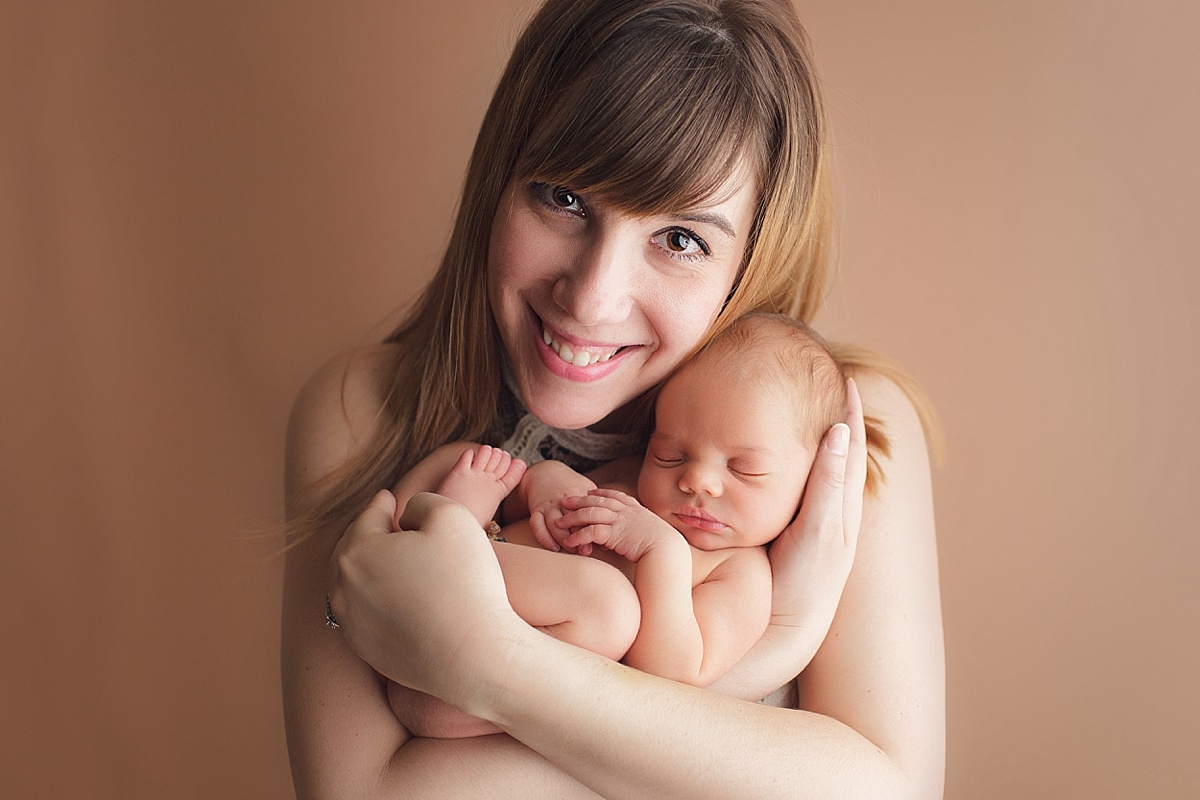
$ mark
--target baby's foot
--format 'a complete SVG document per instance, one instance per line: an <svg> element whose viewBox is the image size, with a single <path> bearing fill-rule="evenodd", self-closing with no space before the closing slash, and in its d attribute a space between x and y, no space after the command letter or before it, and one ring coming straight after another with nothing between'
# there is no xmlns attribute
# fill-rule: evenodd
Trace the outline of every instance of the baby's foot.
<svg viewBox="0 0 1200 800"><path fill-rule="evenodd" d="M498 506L518 484L526 469L526 463L520 459L515 459L506 451L486 445L465 449L454 466L440 484L436 491L466 506L475 516L481 525L485 525L494 518Z"/></svg>
<svg viewBox="0 0 1200 800"><path fill-rule="evenodd" d="M503 732L500 728L484 720L468 715L457 708L433 696L387 681L387 690L389 702L396 717L413 736L448 739L475 737Z"/></svg>

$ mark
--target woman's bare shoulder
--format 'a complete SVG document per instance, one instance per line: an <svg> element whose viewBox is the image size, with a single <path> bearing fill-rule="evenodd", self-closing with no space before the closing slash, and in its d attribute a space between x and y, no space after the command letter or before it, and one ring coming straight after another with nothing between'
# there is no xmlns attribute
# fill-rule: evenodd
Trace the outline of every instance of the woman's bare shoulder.
<svg viewBox="0 0 1200 800"><path fill-rule="evenodd" d="M865 414L879 421L890 445L886 450L893 460L915 456L927 462L930 455L939 460L943 448L940 425L931 403L923 388L913 378L890 362L882 361L856 364L847 370L859 389Z"/></svg>
<svg viewBox="0 0 1200 800"><path fill-rule="evenodd" d="M347 461L371 438L376 426L388 383L388 373L395 361L395 345L376 345L346 351L334 357L317 369L300 390L293 404L289 419L285 457L288 486L295 487L309 485Z"/></svg>
<svg viewBox="0 0 1200 800"><path fill-rule="evenodd" d="M853 377L862 398L865 412L886 422L890 428L921 431L921 422L917 407L917 400L896 380L886 372L868 367L859 367L853 371Z"/></svg>
<svg viewBox="0 0 1200 800"><path fill-rule="evenodd" d="M944 657L935 525L930 466L918 392L915 398L905 384L908 377L869 367L855 368L853 376L863 399L864 412L883 423L890 444L882 465L884 477L878 489L866 496L854 565L826 641L798 681L803 707L846 723L884 751L915 786L925 787L926 796L940 796L945 744Z"/></svg>

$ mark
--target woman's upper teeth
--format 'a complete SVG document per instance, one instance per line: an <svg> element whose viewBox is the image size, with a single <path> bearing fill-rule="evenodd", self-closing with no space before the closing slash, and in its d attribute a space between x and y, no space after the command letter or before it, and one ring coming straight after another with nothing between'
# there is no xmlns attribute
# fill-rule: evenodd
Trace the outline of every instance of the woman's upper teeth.
<svg viewBox="0 0 1200 800"><path fill-rule="evenodd" d="M615 348L601 352L592 352L582 349L576 350L566 343L561 343L554 339L548 330L543 327L543 341L551 349L565 362L569 363L576 367L586 367L599 362L607 361L616 353L619 348Z"/></svg>

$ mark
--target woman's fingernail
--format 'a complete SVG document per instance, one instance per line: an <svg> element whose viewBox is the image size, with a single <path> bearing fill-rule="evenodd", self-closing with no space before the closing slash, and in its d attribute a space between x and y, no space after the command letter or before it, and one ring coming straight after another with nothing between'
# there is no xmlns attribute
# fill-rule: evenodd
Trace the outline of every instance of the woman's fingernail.
<svg viewBox="0 0 1200 800"><path fill-rule="evenodd" d="M848 451L850 432L848 425L844 423L837 423L832 427L827 436L826 441L826 446L829 451L837 455L845 455Z"/></svg>

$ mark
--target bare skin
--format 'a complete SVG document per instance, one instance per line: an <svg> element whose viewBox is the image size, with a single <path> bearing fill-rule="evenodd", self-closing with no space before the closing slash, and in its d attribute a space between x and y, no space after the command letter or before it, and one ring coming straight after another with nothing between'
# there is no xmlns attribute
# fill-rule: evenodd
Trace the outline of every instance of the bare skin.
<svg viewBox="0 0 1200 800"><path fill-rule="evenodd" d="M288 554L283 623L285 708L298 797L459 797L485 790L489 797L864 797L941 797L944 743L942 644L928 464L921 427L903 392L886 380L864 372L856 376L869 411L885 423L894 440L882 489L860 501L865 462L860 412L851 411L849 453L820 448L804 511L771 549L776 610L823 602L837 609L829 635L800 679L801 712L749 704L640 673L548 638L522 622L508 605L496 559L467 510L412 503L404 525L422 532L394 537L386 497L342 536L351 520L337 521ZM288 506L297 508L316 480L343 462L369 433L382 398L371 354L334 362L315 377L298 399L288 432ZM422 688L498 724L509 734L452 741L413 739L390 711L378 672ZM788 646L807 633L791 628L788 614L776 612L767 636L714 687L738 696L762 696L790 676L793 662L808 659ZM343 629L335 633L324 626L321 608L329 592ZM838 572L844 577L855 564L838 606ZM386 614L388 608L408 608L402 617Z"/></svg>
<svg viewBox="0 0 1200 800"><path fill-rule="evenodd" d="M526 463L520 459L515 459L506 451L486 445L464 449L458 460L436 487L436 493L449 497L467 507L481 524L486 526L494 517L500 504L517 486L526 470Z"/></svg>
<svg viewBox="0 0 1200 800"><path fill-rule="evenodd" d="M505 577L507 598L525 621L562 641L617 660L624 656L638 630L641 614L625 576L605 563L542 550L530 536L528 523L506 529L506 536L492 545ZM416 492L433 488L437 494L453 499L469 510L482 530L491 524L502 501L515 490L526 472L526 463L501 449L486 445L452 444L438 449L404 478L396 488L396 495L405 502ZM467 714L437 698L390 681L387 686L388 701L398 720L415 736L444 739L482 736L501 732L494 724ZM453 459L453 465L440 476L444 464Z"/></svg>

